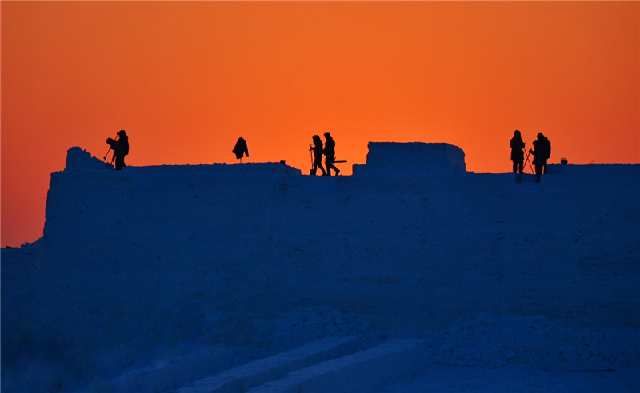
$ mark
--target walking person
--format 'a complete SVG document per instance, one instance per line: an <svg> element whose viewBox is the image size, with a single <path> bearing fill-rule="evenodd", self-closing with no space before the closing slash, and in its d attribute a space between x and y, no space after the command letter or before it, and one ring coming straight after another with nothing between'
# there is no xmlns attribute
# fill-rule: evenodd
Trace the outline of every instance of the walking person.
<svg viewBox="0 0 640 393"><path fill-rule="evenodd" d="M325 146L324 151L325 157L326 175L331 177L331 169L333 169L335 173L335 176L339 175L340 171L334 164L335 162L335 142L330 133L328 131L324 133L325 139Z"/></svg>
<svg viewBox="0 0 640 393"><path fill-rule="evenodd" d="M326 171L322 164L323 144L321 138L317 135L313 135L312 140L313 144L310 148L312 155L312 168L309 174L315 176L317 172L317 168L321 170L322 176L326 176Z"/></svg>

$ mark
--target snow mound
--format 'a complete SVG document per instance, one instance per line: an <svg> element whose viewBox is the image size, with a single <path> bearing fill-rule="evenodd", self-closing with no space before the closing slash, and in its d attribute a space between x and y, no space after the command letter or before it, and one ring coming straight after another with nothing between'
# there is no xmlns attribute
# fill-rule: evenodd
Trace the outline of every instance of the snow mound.
<svg viewBox="0 0 640 393"><path fill-rule="evenodd" d="M407 143L385 142L370 142L368 146L369 150L367 157L366 165L354 165L354 175L399 176L419 177L464 174L466 170L464 150L456 146L444 143L421 143L417 142Z"/></svg>
<svg viewBox="0 0 640 393"><path fill-rule="evenodd" d="M78 171L111 169L110 166L80 147L72 147L67 151L65 171Z"/></svg>

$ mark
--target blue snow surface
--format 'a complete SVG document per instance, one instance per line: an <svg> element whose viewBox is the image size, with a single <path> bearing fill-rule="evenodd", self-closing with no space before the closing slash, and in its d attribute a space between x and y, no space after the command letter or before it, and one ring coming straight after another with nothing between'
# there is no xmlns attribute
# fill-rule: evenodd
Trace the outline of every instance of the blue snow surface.
<svg viewBox="0 0 640 393"><path fill-rule="evenodd" d="M78 147L69 150L65 170L51 174L43 238L30 245L2 251L2 392L145 392L279 391L312 392L639 392L640 363L640 165L551 165L539 185L529 174L516 183L512 174L467 173L462 149L448 144L370 143L367 164L354 166L354 176L311 177L283 163L188 165L130 167L117 173Z"/></svg>

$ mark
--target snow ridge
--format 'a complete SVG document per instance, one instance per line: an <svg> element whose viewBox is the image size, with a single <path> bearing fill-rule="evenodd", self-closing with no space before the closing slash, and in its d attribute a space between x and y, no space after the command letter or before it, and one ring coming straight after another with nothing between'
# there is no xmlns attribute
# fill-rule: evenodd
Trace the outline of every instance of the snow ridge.
<svg viewBox="0 0 640 393"><path fill-rule="evenodd" d="M405 176L387 166L400 161L398 151L411 156L432 147L371 144L370 162L375 171L342 177L312 177L282 163L132 167L120 172L110 170L81 150L71 149L66 170L52 174L48 196L44 237L29 247L2 251L2 313L3 391L24 392L72 391L101 384L165 358L208 359L196 372L183 365L172 386L178 388L186 383L325 338L385 336L384 343L405 338L430 344L419 349L430 361L454 365L504 367L519 365L565 369L616 369L640 367L640 292L640 248L636 228L640 218L640 165L581 165L552 166L540 185L528 178L517 184L511 174L475 174L461 171L464 154L449 146L431 146L443 154L437 161L453 175ZM192 355L203 348L211 348L207 355ZM335 355L336 359L349 355L348 351Z"/></svg>

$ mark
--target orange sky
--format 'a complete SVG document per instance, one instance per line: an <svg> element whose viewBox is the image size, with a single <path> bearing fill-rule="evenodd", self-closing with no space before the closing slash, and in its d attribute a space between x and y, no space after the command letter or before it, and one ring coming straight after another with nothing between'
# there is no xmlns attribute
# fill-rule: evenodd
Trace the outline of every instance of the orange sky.
<svg viewBox="0 0 640 393"><path fill-rule="evenodd" d="M539 128L551 137L555 162L564 155L572 162L640 162L640 3L175 3L2 3L2 245L17 245L41 236L49 173L63 168L66 148L79 144L101 157L107 148L103 140L121 128L127 129L132 144L129 164L232 162L231 148L238 134L247 138L253 161L286 161L308 171L310 135L329 129L334 133L338 158L362 163L369 140L444 141L459 145L466 151L469 169L479 171L510 171L508 140L514 128L521 128L528 143Z"/></svg>

